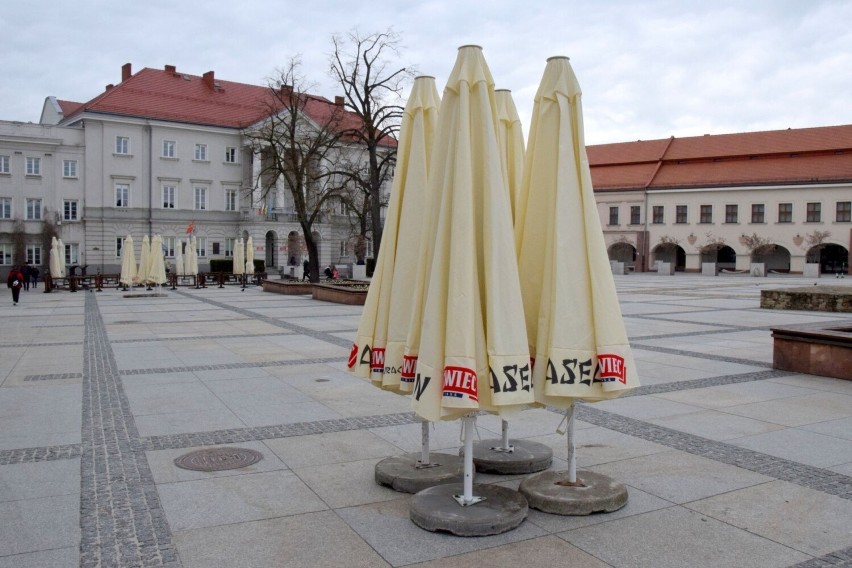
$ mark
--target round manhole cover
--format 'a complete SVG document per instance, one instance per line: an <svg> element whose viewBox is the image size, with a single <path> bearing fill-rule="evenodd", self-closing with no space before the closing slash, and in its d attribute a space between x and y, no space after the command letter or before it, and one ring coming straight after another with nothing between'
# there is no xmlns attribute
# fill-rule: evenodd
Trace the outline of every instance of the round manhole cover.
<svg viewBox="0 0 852 568"><path fill-rule="evenodd" d="M184 469L208 472L242 468L254 464L261 460L263 456L260 452L250 449L231 447L222 447L195 451L182 455L174 460L175 465Z"/></svg>

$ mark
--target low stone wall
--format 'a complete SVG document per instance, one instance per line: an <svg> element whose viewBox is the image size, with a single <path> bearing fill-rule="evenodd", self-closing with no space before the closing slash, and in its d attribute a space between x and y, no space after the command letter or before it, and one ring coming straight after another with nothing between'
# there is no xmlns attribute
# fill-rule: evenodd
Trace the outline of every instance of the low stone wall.
<svg viewBox="0 0 852 568"><path fill-rule="evenodd" d="M312 295L313 299L318 300L350 305L364 305L367 294L367 288L347 288L343 286L328 285L322 284L314 284L312 287Z"/></svg>
<svg viewBox="0 0 852 568"><path fill-rule="evenodd" d="M278 281L264 280L262 282L262 287L265 292L271 292L288 295L307 295L312 293L312 284L309 282Z"/></svg>
<svg viewBox="0 0 852 568"><path fill-rule="evenodd" d="M814 286L796 288L767 290L762 290L760 307L767 309L776 309L810 311L839 312L852 313L852 286Z"/></svg>
<svg viewBox="0 0 852 568"><path fill-rule="evenodd" d="M833 326L827 327L812 324L808 325L772 328L773 346L773 368L808 374L852 380L852 327Z"/></svg>

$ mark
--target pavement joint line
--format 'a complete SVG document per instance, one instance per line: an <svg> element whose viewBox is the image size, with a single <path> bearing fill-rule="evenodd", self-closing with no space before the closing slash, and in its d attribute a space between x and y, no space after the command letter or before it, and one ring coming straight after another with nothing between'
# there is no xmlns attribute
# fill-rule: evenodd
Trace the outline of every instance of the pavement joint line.
<svg viewBox="0 0 852 568"><path fill-rule="evenodd" d="M193 336L171 337L149 338L127 339L111 340L111 344L137 343L148 342L162 342L167 343L173 341L208 340L225 339L251 338L266 337L285 337L293 334L274 332L268 333L246 334L213 335Z"/></svg>
<svg viewBox="0 0 852 568"><path fill-rule="evenodd" d="M17 348L40 347L70 346L73 345L81 345L84 343L81 341L66 341L64 342L52 342L30 343L8 344L0 344L0 348Z"/></svg>
<svg viewBox="0 0 852 568"><path fill-rule="evenodd" d="M745 331L744 329L736 328L730 329L722 329L701 331L674 333L631 337L631 341L637 341L663 339L677 337L698 336L707 335L724 334L741 333ZM769 331L769 328L765 327L756 327L752 328L748 328L752 331Z"/></svg>
<svg viewBox="0 0 852 568"><path fill-rule="evenodd" d="M329 358L299 359L235 363L228 363L204 365L194 365L170 367L133 369L119 370L119 374L125 376L158 374L219 370L227 370L251 368L259 368L285 366L337 363L341 362L341 357L331 357Z"/></svg>
<svg viewBox="0 0 852 568"><path fill-rule="evenodd" d="M96 298L86 294L85 309L84 361L82 412L81 498L80 507L80 568L99 568L108 566L161 567L177 568L181 566L170 530L145 453L139 449L139 436Z"/></svg>
<svg viewBox="0 0 852 568"><path fill-rule="evenodd" d="M82 448L81 444L70 444L66 445L47 446L6 450L0 451L0 465L7 465L23 463L29 463L79 458L82 452Z"/></svg>
<svg viewBox="0 0 852 568"><path fill-rule="evenodd" d="M852 500L852 477L821 468L777 457L691 434L602 410L591 408L586 404L578 404L576 419L608 429L656 443L676 450L685 452L750 471L849 500ZM564 413L562 409L550 409L555 412Z"/></svg>
<svg viewBox="0 0 852 568"><path fill-rule="evenodd" d="M653 315L635 314L636 315L624 314L623 318L644 319L658 321L663 321L673 323L678 323L726 328L730 329L747 330L755 329L749 326L742 326L731 324L704 322L699 322L692 320L688 320L674 319L666 317ZM666 315L677 315L679 312L674 312ZM689 314L695 312L680 312L682 314Z"/></svg>
<svg viewBox="0 0 852 568"><path fill-rule="evenodd" d="M779 370L761 371L712 377L706 378L640 386L618 398L627 398L635 396L644 396L689 390L760 381L794 375L794 372Z"/></svg>
<svg viewBox="0 0 852 568"><path fill-rule="evenodd" d="M83 377L83 373L57 373L55 374L28 375L23 378L24 382L35 381L58 380L78 379Z"/></svg>
<svg viewBox="0 0 852 568"><path fill-rule="evenodd" d="M344 347L348 349L352 346L352 340L345 340L334 336L329 333L314 330L298 325L285 322L278 319L263 315L251 310L239 308L198 295L191 294L177 289L176 293L191 298L195 299L226 310L232 311L263 322L304 335L330 343L334 345Z"/></svg>
<svg viewBox="0 0 852 568"><path fill-rule="evenodd" d="M630 348L651 351L695 358L726 362L756 367L772 368L772 364L761 361L741 358L727 357L716 354L711 354L692 351L688 351L664 347L654 346L630 342Z"/></svg>

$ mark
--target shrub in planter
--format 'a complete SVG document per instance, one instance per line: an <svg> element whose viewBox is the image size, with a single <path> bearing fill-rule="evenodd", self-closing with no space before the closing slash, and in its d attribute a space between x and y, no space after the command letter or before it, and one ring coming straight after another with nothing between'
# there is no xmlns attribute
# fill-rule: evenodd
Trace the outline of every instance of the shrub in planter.
<svg viewBox="0 0 852 568"><path fill-rule="evenodd" d="M210 259L210 272L218 272L233 273L233 259Z"/></svg>
<svg viewBox="0 0 852 568"><path fill-rule="evenodd" d="M255 259L254 262L255 274L260 274L264 272L265 272L265 260L261 260Z"/></svg>

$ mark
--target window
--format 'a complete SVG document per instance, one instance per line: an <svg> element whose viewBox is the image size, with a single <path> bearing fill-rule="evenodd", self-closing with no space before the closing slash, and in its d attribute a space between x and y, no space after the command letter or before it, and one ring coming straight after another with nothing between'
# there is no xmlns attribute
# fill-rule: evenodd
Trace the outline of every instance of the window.
<svg viewBox="0 0 852 568"><path fill-rule="evenodd" d="M212 245L212 254L215 255L219 255L220 253L220 243L218 242L213 242Z"/></svg>
<svg viewBox="0 0 852 568"><path fill-rule="evenodd" d="M129 192L130 188L129 184L120 183L115 185L116 207L124 208L129 207Z"/></svg>
<svg viewBox="0 0 852 568"><path fill-rule="evenodd" d="M751 209L751 223L764 223L764 204L752 204Z"/></svg>
<svg viewBox="0 0 852 568"><path fill-rule="evenodd" d="M79 245L75 243L70 244L64 244L65 264L70 265L79 264Z"/></svg>
<svg viewBox="0 0 852 568"><path fill-rule="evenodd" d="M206 253L207 237L197 237L196 240L198 257L203 258L201 257L206 257Z"/></svg>
<svg viewBox="0 0 852 568"><path fill-rule="evenodd" d="M176 142L169 140L163 140L162 151L162 157L167 158L175 158Z"/></svg>
<svg viewBox="0 0 852 568"><path fill-rule="evenodd" d="M686 205L676 205L676 215L675 224L686 224L688 215L688 209Z"/></svg>
<svg viewBox="0 0 852 568"><path fill-rule="evenodd" d="M0 200L0 219L12 219L12 198L6 197L2 197Z"/></svg>
<svg viewBox="0 0 852 568"><path fill-rule="evenodd" d="M63 205L63 219L67 221L74 221L78 220L78 202L75 200L64 200Z"/></svg>
<svg viewBox="0 0 852 568"><path fill-rule="evenodd" d="M235 238L225 238L224 245L224 256L229 257L233 257L233 253L235 246Z"/></svg>
<svg viewBox="0 0 852 568"><path fill-rule="evenodd" d="M12 245L10 244L0 244L0 265L12 265L12 255L11 257Z"/></svg>
<svg viewBox="0 0 852 568"><path fill-rule="evenodd" d="M170 236L165 236L161 238L164 250L164 257L169 258L173 258L175 255L175 245L176 237Z"/></svg>
<svg viewBox="0 0 852 568"><path fill-rule="evenodd" d="M121 257L122 250L123 244L123 238L121 237L116 237L116 252L115 256L117 257Z"/></svg>
<svg viewBox="0 0 852 568"><path fill-rule="evenodd" d="M237 157L236 147L225 147L225 163L237 163L236 155Z"/></svg>
<svg viewBox="0 0 852 568"><path fill-rule="evenodd" d="M40 168L40 158L32 157L26 157L26 175L31 175L36 176L41 175Z"/></svg>
<svg viewBox="0 0 852 568"><path fill-rule="evenodd" d="M619 207L609 207L609 225L619 225Z"/></svg>
<svg viewBox="0 0 852 568"><path fill-rule="evenodd" d="M664 224L664 206L653 206L652 211L652 224Z"/></svg>
<svg viewBox="0 0 852 568"><path fill-rule="evenodd" d="M778 207L778 223L792 223L792 219L793 207L792 203L780 203Z"/></svg>
<svg viewBox="0 0 852 568"><path fill-rule="evenodd" d="M712 205L700 205L700 223L708 224L713 222L712 219Z"/></svg>
<svg viewBox="0 0 852 568"><path fill-rule="evenodd" d="M121 136L116 136L115 143L115 154L126 155L130 155L130 141L129 137Z"/></svg>
<svg viewBox="0 0 852 568"><path fill-rule="evenodd" d="M42 220L42 199L28 198L26 201L26 220Z"/></svg>
<svg viewBox="0 0 852 568"><path fill-rule="evenodd" d="M837 202L836 207L836 222L848 222L852 221L852 202L848 201L843 202Z"/></svg>
<svg viewBox="0 0 852 568"><path fill-rule="evenodd" d="M68 178L77 178L77 160L63 160L63 177Z"/></svg>
<svg viewBox="0 0 852 568"><path fill-rule="evenodd" d="M198 186L194 188L194 208L197 210L207 210L207 188L205 187Z"/></svg>
<svg viewBox="0 0 852 568"><path fill-rule="evenodd" d="M237 206L238 200L237 198L238 194L237 190L225 190L225 211L237 211Z"/></svg>
<svg viewBox="0 0 852 568"><path fill-rule="evenodd" d="M10 174L10 156L0 155L0 174Z"/></svg>
<svg viewBox="0 0 852 568"><path fill-rule="evenodd" d="M821 203L816 203L812 202L807 204L806 217L806 222L821 222Z"/></svg>
<svg viewBox="0 0 852 568"><path fill-rule="evenodd" d="M164 185L162 188L162 205L164 209L176 209L176 187L169 185Z"/></svg>
<svg viewBox="0 0 852 568"><path fill-rule="evenodd" d="M641 206L631 206L630 211L631 209L630 225L639 225L641 222Z"/></svg>
<svg viewBox="0 0 852 568"><path fill-rule="evenodd" d="M207 161L207 144L195 144L195 150L194 159L200 161Z"/></svg>
<svg viewBox="0 0 852 568"><path fill-rule="evenodd" d="M36 266L40 266L42 264L41 253L41 245L26 245L26 263Z"/></svg>
<svg viewBox="0 0 852 568"><path fill-rule="evenodd" d="M727 204L725 211L725 223L738 223L738 205L734 204Z"/></svg>

